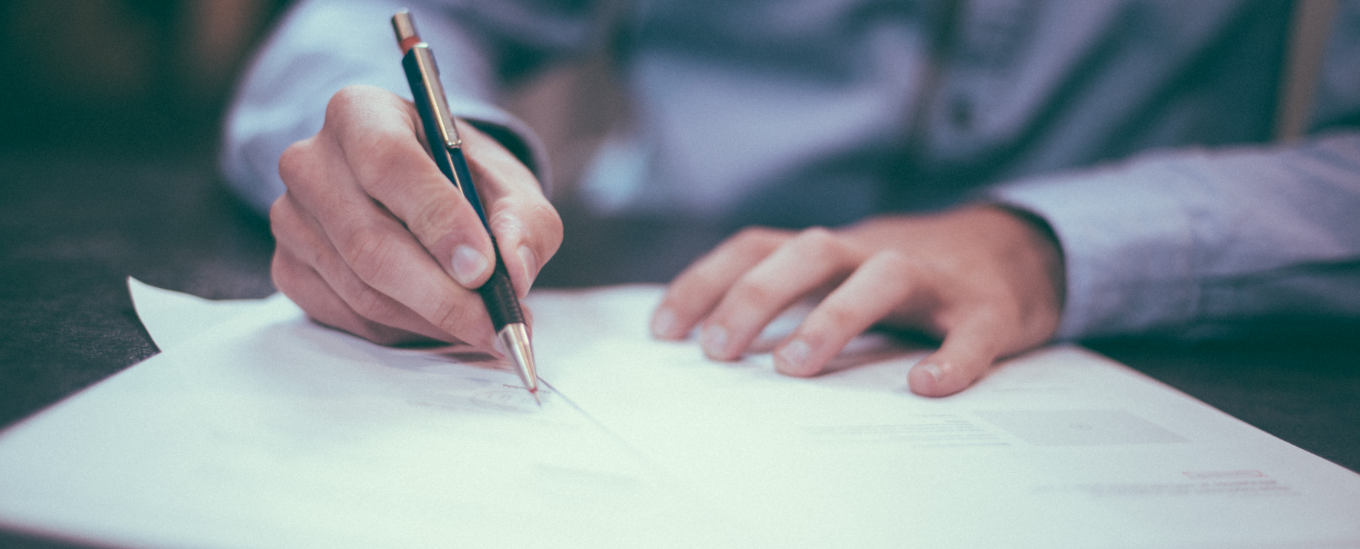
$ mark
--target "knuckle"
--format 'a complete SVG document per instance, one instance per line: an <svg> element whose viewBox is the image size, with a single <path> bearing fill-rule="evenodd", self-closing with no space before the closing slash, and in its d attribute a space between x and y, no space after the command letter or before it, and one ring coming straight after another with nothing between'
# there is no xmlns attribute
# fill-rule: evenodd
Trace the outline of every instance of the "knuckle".
<svg viewBox="0 0 1360 549"><path fill-rule="evenodd" d="M369 284L380 286L390 265L389 256L395 247L393 237L385 231L371 225L364 225L357 228L343 243L339 251L345 261L359 278Z"/></svg>
<svg viewBox="0 0 1360 549"><path fill-rule="evenodd" d="M804 320L802 324L812 333L840 333L872 323L865 320L877 313L866 310L863 302L853 299L848 299L843 292L833 292L832 295L818 302Z"/></svg>
<svg viewBox="0 0 1360 549"><path fill-rule="evenodd" d="M299 279L296 260L282 247L277 247L271 261L271 278L276 288L295 301L297 301L300 294L296 288L301 284L294 284Z"/></svg>
<svg viewBox="0 0 1360 549"><path fill-rule="evenodd" d="M363 86L350 85L340 89L329 99L326 110L326 121L344 119L348 114L362 108L371 99L371 91Z"/></svg>
<svg viewBox="0 0 1360 549"><path fill-rule="evenodd" d="M707 265L700 268L686 270L671 286L680 290L687 295L699 293L718 293L728 284L728 279L718 270Z"/></svg>
<svg viewBox="0 0 1360 549"><path fill-rule="evenodd" d="M761 235L767 232L768 228L757 226L751 226L743 228L733 235L732 240L735 242L744 242L749 240L761 238Z"/></svg>
<svg viewBox="0 0 1360 549"><path fill-rule="evenodd" d="M427 247L435 245L445 234L451 231L454 220L459 218L459 211L461 204L457 201L432 199L417 202L412 209L404 213L406 218L402 220L413 234Z"/></svg>
<svg viewBox="0 0 1360 549"><path fill-rule="evenodd" d="M785 231L781 231L764 227L746 227L726 239L720 244L703 256L703 260L712 260L716 258L724 258L741 257L750 258L767 256L781 244L789 238Z"/></svg>
<svg viewBox="0 0 1360 549"><path fill-rule="evenodd" d="M777 304L772 290L757 282L745 281L740 281L729 290L728 298L733 306L741 309L756 308L764 309Z"/></svg>
<svg viewBox="0 0 1360 549"><path fill-rule="evenodd" d="M827 242L836 240L833 232L826 228L821 226L812 226L804 229L798 233L799 237L810 239L815 242Z"/></svg>
<svg viewBox="0 0 1360 549"><path fill-rule="evenodd" d="M819 308L815 317L815 322L820 331L842 331L861 322L859 316L855 310L832 303L825 303Z"/></svg>
<svg viewBox="0 0 1360 549"><path fill-rule="evenodd" d="M536 200L502 199L497 205L496 211L491 214L490 223L498 239L505 238L510 243L521 241L527 241L541 253L546 252L549 257L560 247L563 238L564 226L559 214L548 202Z"/></svg>
<svg viewBox="0 0 1360 549"><path fill-rule="evenodd" d="M293 193L286 191L270 206L268 216L271 227L277 237L281 230L285 232L297 230L303 227L306 223L304 214Z"/></svg>
<svg viewBox="0 0 1360 549"><path fill-rule="evenodd" d="M341 89L332 96L326 105L321 133L333 137L344 135L349 128L355 123L356 110L360 108L363 102L358 93L352 86Z"/></svg>
<svg viewBox="0 0 1360 549"><path fill-rule="evenodd" d="M530 218L542 225L536 233L540 237L547 237L542 242L543 248L551 254L559 248L562 242L564 233L564 225L559 213L549 204L541 201L530 208Z"/></svg>
<svg viewBox="0 0 1360 549"><path fill-rule="evenodd" d="M903 279L911 276L919 269L919 265L905 255L895 250L884 250L876 253L871 259L879 268L883 272L896 278Z"/></svg>
<svg viewBox="0 0 1360 549"><path fill-rule="evenodd" d="M472 309L460 305L458 301L450 296L438 300L433 306L429 319L436 327L448 333L455 334L461 334L466 331L462 328L469 323L469 316L473 314Z"/></svg>
<svg viewBox="0 0 1360 549"><path fill-rule="evenodd" d="M285 194L272 205L269 212L270 229L275 241L276 255L287 252L291 262L312 264L323 251L315 245L307 245L312 241L311 228L296 204L292 200L289 194Z"/></svg>
<svg viewBox="0 0 1360 549"><path fill-rule="evenodd" d="M356 171L367 176L362 178L364 182L385 186L396 184L400 185L409 176L412 157L408 150L413 136L382 128L374 128L365 132L356 148L363 153L357 156L362 165L356 167ZM420 160L429 161L428 157Z"/></svg>
<svg viewBox="0 0 1360 549"><path fill-rule="evenodd" d="M813 227L802 230L788 244L804 254L810 254L814 257L824 257L838 249L840 245L838 238L829 230L823 227Z"/></svg>
<svg viewBox="0 0 1360 549"><path fill-rule="evenodd" d="M396 312L387 297L371 287L364 286L354 291L348 300L349 307L363 319L380 322L389 321L394 317Z"/></svg>
<svg viewBox="0 0 1360 549"><path fill-rule="evenodd" d="M292 211L292 207L289 195L285 192L271 205L268 215L271 228L277 240L281 231L286 233L286 229L291 227L295 218L295 212Z"/></svg>
<svg viewBox="0 0 1360 549"><path fill-rule="evenodd" d="M298 184L305 183L308 179L309 168L308 163L311 152L311 139L293 143L284 150L279 159L278 168L280 177L288 188Z"/></svg>
<svg viewBox="0 0 1360 549"><path fill-rule="evenodd" d="M784 231L761 226L754 226L741 229L731 240L733 245L746 250L769 250L787 237Z"/></svg>
<svg viewBox="0 0 1360 549"><path fill-rule="evenodd" d="M490 214L489 223L497 237L509 240L519 240L525 236L525 225L518 215L511 212L518 207L512 202L502 201L494 212Z"/></svg>

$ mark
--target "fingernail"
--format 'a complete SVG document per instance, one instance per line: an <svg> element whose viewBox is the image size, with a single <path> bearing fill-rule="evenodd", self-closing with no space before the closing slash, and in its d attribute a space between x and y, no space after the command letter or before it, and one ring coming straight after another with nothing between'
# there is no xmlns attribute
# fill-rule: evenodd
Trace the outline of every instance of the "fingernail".
<svg viewBox="0 0 1360 549"><path fill-rule="evenodd" d="M780 372L791 373L798 371L802 371L810 354L810 346L803 339L798 338L791 341L778 350L776 354L781 360L775 363Z"/></svg>
<svg viewBox="0 0 1360 549"><path fill-rule="evenodd" d="M652 333L655 337L667 339L677 337L671 334L676 324L676 317L673 311L666 307L662 307L654 314L651 325L651 329Z"/></svg>
<svg viewBox="0 0 1360 549"><path fill-rule="evenodd" d="M532 249L527 246L519 246L517 253L523 263L525 279L527 282L526 286L520 297L524 297L533 283L539 268L539 264L536 255Z"/></svg>
<svg viewBox="0 0 1360 549"><path fill-rule="evenodd" d="M701 346L709 356L715 357L724 357L729 338L727 332L723 327L716 325L712 325L705 328L701 336Z"/></svg>
<svg viewBox="0 0 1360 549"><path fill-rule="evenodd" d="M944 373L941 367L932 363L919 365L917 367L921 369L931 376L935 383L939 383L942 381Z"/></svg>
<svg viewBox="0 0 1360 549"><path fill-rule="evenodd" d="M465 287L469 287L486 269L489 263L485 256L470 246L461 245L456 248L451 261L455 279Z"/></svg>

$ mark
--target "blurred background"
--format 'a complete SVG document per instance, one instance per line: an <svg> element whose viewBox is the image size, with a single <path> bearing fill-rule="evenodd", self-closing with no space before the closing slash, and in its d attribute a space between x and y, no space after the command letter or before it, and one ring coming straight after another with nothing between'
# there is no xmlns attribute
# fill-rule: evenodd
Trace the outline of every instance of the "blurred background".
<svg viewBox="0 0 1360 549"><path fill-rule="evenodd" d="M0 117L0 147L7 155L79 150L80 154L210 156L223 109L234 79L250 51L285 5L283 0L7 0L0 4Z"/></svg>
<svg viewBox="0 0 1360 549"><path fill-rule="evenodd" d="M0 159L52 154L187 161L212 162L224 111L236 79L249 61L249 56L287 6L288 0L5 0L0 3ZM623 98L608 80L607 62L597 56L547 74L511 92L507 106L539 131L553 158L554 179L562 190L570 186L614 117ZM582 113L605 113L609 116L587 116Z"/></svg>
<svg viewBox="0 0 1360 549"><path fill-rule="evenodd" d="M274 291L267 271L274 244L264 219L240 205L220 184L214 161L221 117L235 79L250 51L284 7L282 0L0 0L0 430L157 352L135 315L125 284L129 275L158 286L215 298L263 297ZM0 547L69 547L60 543L0 530Z"/></svg>

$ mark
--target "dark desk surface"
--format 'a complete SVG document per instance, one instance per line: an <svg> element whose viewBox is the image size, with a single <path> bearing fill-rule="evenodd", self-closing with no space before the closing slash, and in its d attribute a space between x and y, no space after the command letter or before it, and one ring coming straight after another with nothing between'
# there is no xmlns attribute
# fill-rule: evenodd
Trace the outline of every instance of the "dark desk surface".
<svg viewBox="0 0 1360 549"><path fill-rule="evenodd" d="M266 223L239 205L216 182L211 160L198 157L142 160L11 155L0 157L0 428L14 423L157 352L135 314L124 283L128 275L154 285L213 298L258 298L274 292L268 273L272 239ZM1145 340L1094 342L1091 347L1284 440L1355 471L1360 471L1360 338L1355 342L1227 342L1187 345ZM0 547L65 547L59 543L0 532Z"/></svg>

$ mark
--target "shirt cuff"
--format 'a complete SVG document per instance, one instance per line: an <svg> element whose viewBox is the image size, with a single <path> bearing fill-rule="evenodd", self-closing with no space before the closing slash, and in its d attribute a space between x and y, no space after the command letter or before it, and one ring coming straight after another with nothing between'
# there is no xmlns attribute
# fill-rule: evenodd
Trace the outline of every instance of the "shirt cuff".
<svg viewBox="0 0 1360 549"><path fill-rule="evenodd" d="M1055 337L1062 339L1168 332L1191 322L1201 293L1195 281L1193 220L1176 199L1194 191L1195 184L1169 162L1156 161L1094 169L1080 173L1020 181L989 190L989 200L1032 213L1049 223L1061 247L1065 262L1066 288L1063 314ZM1180 194L1166 192L1166 185L1180 182Z"/></svg>

